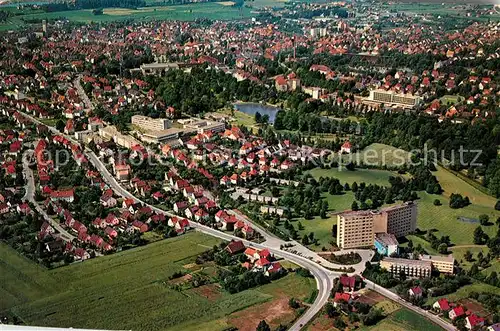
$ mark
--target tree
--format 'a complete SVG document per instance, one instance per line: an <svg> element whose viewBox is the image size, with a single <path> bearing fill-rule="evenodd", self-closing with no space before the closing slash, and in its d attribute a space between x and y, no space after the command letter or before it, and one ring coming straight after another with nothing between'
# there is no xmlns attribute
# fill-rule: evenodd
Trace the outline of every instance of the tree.
<svg viewBox="0 0 500 331"><path fill-rule="evenodd" d="M499 199L496 203L494 208L496 209L494 210L500 211L500 201Z"/></svg>
<svg viewBox="0 0 500 331"><path fill-rule="evenodd" d="M440 245L439 243L438 250L440 254L447 254L448 252L448 247L445 243L441 243Z"/></svg>
<svg viewBox="0 0 500 331"><path fill-rule="evenodd" d="M260 112L256 112L255 115L255 117L254 118L256 123L261 123L262 118L262 114L261 116Z"/></svg>
<svg viewBox="0 0 500 331"><path fill-rule="evenodd" d="M473 256L470 250L467 250L464 254L464 258L467 262L471 262L473 258Z"/></svg>
<svg viewBox="0 0 500 331"><path fill-rule="evenodd" d="M289 301L289 305L292 309L296 309L300 307L300 305L298 301L295 298L291 297Z"/></svg>
<svg viewBox="0 0 500 331"><path fill-rule="evenodd" d="M333 318L335 316L336 312L336 310L332 303L328 302L327 303L325 306L325 311L329 318Z"/></svg>
<svg viewBox="0 0 500 331"><path fill-rule="evenodd" d="M480 224L484 226L487 225L488 225L489 221L489 216L486 214L481 214L479 217Z"/></svg>
<svg viewBox="0 0 500 331"><path fill-rule="evenodd" d="M488 240L488 236L483 230L480 225L474 230L473 235L473 240L474 244L482 245L483 244Z"/></svg>
<svg viewBox="0 0 500 331"><path fill-rule="evenodd" d="M353 201L352 206L351 204L351 208L354 212L355 211L359 210L359 207L357 201Z"/></svg>
<svg viewBox="0 0 500 331"><path fill-rule="evenodd" d="M56 126L55 126L58 131L63 132L65 127L65 125L63 121L62 120L58 120L56 123Z"/></svg>
<svg viewBox="0 0 500 331"><path fill-rule="evenodd" d="M258 325L256 329L256 331L271 331L270 327L269 326L266 322L265 320L261 320Z"/></svg>
<svg viewBox="0 0 500 331"><path fill-rule="evenodd" d="M305 245L309 245L309 239L307 235L304 235L302 239L302 244Z"/></svg>
<svg viewBox="0 0 500 331"><path fill-rule="evenodd" d="M439 199L435 199L433 203L435 206L440 206L441 204L440 200Z"/></svg>

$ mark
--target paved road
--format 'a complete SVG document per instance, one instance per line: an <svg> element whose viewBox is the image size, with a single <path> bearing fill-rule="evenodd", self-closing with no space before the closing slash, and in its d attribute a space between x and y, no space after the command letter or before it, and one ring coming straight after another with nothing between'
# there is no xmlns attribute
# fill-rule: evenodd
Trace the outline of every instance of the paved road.
<svg viewBox="0 0 500 331"><path fill-rule="evenodd" d="M94 109L92 108L94 108L91 102L80 83L81 79L84 76L80 74L77 77L74 81L74 85L77 91L77 92L85 105L85 111L87 112Z"/></svg>
<svg viewBox="0 0 500 331"><path fill-rule="evenodd" d="M408 302L404 300L396 294L387 289L380 286L366 279L365 278L366 288L367 288L379 293L394 301L408 309L413 311L419 314L432 321L439 326L446 330L453 331L457 329L450 323L431 313L416 306L415 306Z"/></svg>
<svg viewBox="0 0 500 331"><path fill-rule="evenodd" d="M246 245L262 249L267 248L275 255L289 260L296 264L309 270L315 278L317 283L318 295L315 301L310 307L294 324L289 330L298 331L314 317L322 308L328 299L333 285L332 279L338 277L340 273L331 271L323 267L307 258L280 249L265 243L258 244L242 240ZM103 178L113 190L117 194L123 197L130 198L147 205L157 212L162 213L168 216L177 216L175 215L145 203L123 188L109 172L104 165L93 152L86 148L85 153L89 160L101 174ZM370 281L366 280L367 287L397 302L409 309L431 320L448 331L457 330L453 325L403 300L397 295L382 287L377 285ZM232 235L210 228L195 222L191 222L191 227L208 234L229 241L233 239L237 240L241 239ZM41 122L29 115L22 113L35 122L41 124ZM51 131L58 134L62 134L53 127L47 126ZM302 247L305 251L312 252L296 242L297 249ZM66 136L70 140L77 143L73 138Z"/></svg>
<svg viewBox="0 0 500 331"><path fill-rule="evenodd" d="M42 209L34 198L35 190L36 192L33 171L29 167L29 162L27 158L23 156L23 173L25 177L27 183L25 187L26 192L23 198L25 200L27 200L33 204L38 213L42 215L46 221L48 221L60 234L63 239L70 242L77 237L68 232L56 221L52 218Z"/></svg>
<svg viewBox="0 0 500 331"><path fill-rule="evenodd" d="M227 241L233 240L242 240L246 245L261 249L268 248L270 252L277 256L284 258L291 261L300 266L309 270L315 278L317 283L318 295L315 301L310 307L296 322L289 330L299 330L319 312L327 301L333 286L333 278L339 275L324 268L304 257L288 252L280 250L278 245L257 244L220 231L195 222L190 222L192 227L200 231ZM176 215L158 208L154 206L150 205L139 199L123 188L109 172L105 166L93 152L87 152L86 154L89 160L101 174L103 178L113 190L117 194L124 197L133 199L146 205L156 212L164 214L171 217Z"/></svg>

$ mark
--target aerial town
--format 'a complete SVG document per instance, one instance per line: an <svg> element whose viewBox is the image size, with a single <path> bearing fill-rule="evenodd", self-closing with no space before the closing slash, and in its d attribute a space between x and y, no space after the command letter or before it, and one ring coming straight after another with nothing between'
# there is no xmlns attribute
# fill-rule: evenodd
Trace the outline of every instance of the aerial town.
<svg viewBox="0 0 500 331"><path fill-rule="evenodd" d="M149 1L80 0L68 2L0 2L0 253L1 287L0 324L7 329L192 330L500 330L500 46L500 6L492 4L465 4L356 1Z"/></svg>

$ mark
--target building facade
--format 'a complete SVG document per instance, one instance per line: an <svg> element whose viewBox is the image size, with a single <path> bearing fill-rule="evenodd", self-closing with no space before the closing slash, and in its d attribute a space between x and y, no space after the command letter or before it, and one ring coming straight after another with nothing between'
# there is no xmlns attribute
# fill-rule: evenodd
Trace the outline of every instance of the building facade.
<svg viewBox="0 0 500 331"><path fill-rule="evenodd" d="M419 105L422 101L421 96L416 96L409 94L399 94L392 91L380 90L371 90L370 93L369 100L374 102L383 103L386 105L393 105L391 104L399 105L405 107L414 107Z"/></svg>
<svg viewBox="0 0 500 331"><path fill-rule="evenodd" d="M412 202L407 202L402 204L382 209L375 218L375 222L376 232L385 232L393 234L397 237L405 236L415 231L417 226L417 205Z"/></svg>
<svg viewBox="0 0 500 331"><path fill-rule="evenodd" d="M154 131L161 131L169 129L171 127L171 123L168 119L164 119L160 118L156 119L146 116L138 115L134 115L131 119L131 124L136 125L145 130Z"/></svg>
<svg viewBox="0 0 500 331"><path fill-rule="evenodd" d="M431 263L433 268L441 273L452 274L454 273L454 264L455 260L452 255L447 256L431 255L421 255L419 260L429 262Z"/></svg>
<svg viewBox="0 0 500 331"><path fill-rule="evenodd" d="M399 277L402 271L407 277L412 278L421 278L430 277L432 269L432 263L428 261L406 259L396 258L386 258L380 262L380 266L388 271L396 277Z"/></svg>
<svg viewBox="0 0 500 331"><path fill-rule="evenodd" d="M374 244L374 223L373 213L370 211L354 211L337 215L337 245L342 249L347 249L365 247L372 247Z"/></svg>

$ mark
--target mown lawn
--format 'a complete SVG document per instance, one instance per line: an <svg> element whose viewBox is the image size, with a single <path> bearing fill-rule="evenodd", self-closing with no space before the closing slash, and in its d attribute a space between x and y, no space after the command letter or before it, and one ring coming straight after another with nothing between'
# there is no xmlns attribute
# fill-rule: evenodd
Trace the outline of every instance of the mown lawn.
<svg viewBox="0 0 500 331"><path fill-rule="evenodd" d="M343 154L341 158L344 165L350 162L353 162L357 164L365 164L371 166L386 166L390 167L403 165L411 160L411 154L401 149L389 145L378 143L373 143L362 150L351 154Z"/></svg>
<svg viewBox="0 0 500 331"><path fill-rule="evenodd" d="M373 169L355 169L354 171L350 171L344 168L339 169L338 167L334 167L336 168L326 169L316 168L309 171L309 172L314 178L325 177L331 177L338 178L342 184L348 183L350 186L353 182L357 182L359 184L362 182L381 185L389 186L388 180L390 176L395 176L396 174L390 171Z"/></svg>
<svg viewBox="0 0 500 331"><path fill-rule="evenodd" d="M477 254L481 251L484 257L488 254L489 250L487 247L451 247L450 249L453 254L456 260L460 261L460 266L466 270L469 270L472 265L477 259ZM487 275L493 271L500 273L500 261L496 259L492 259L490 267L483 269L484 273ZM464 255L467 250L471 252L473 255L474 260L472 262L468 262L464 259Z"/></svg>
<svg viewBox="0 0 500 331"><path fill-rule="evenodd" d="M431 195L424 192L419 192L418 227L423 230L434 229L438 230L437 235L449 235L452 242L456 245L473 244L473 231L480 223L469 223L456 219L459 217L465 217L474 219L478 219L480 214L488 214L493 225L498 216L500 218L500 212L494 210L494 206L496 199L482 192L460 178L440 167L434 174L436 176L444 191L442 195ZM464 196L468 196L472 204L464 208L455 209L449 208L449 196L453 193L459 193ZM496 225L482 227L485 232L491 236L495 235L496 231ZM435 199L440 199L442 206L434 206L433 203Z"/></svg>

